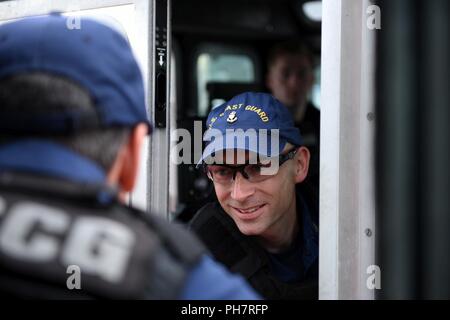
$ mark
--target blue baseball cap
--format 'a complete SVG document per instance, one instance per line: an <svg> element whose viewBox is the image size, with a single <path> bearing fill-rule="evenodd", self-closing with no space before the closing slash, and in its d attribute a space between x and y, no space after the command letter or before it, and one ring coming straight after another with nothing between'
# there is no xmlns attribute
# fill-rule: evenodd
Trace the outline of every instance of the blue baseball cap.
<svg viewBox="0 0 450 320"><path fill-rule="evenodd" d="M74 112L66 111L59 113L32 115L21 113L5 114L0 110L0 132L26 130L36 132L53 133L118 126L119 127L132 127L139 123L145 123L151 129L147 116L142 75L127 40L118 32L103 24L89 18L81 18L79 28L70 28L67 17L56 13L48 15L23 19L0 26L0 78L31 72L45 72L65 77L79 84L92 95L95 106L95 112L81 111Z"/></svg>
<svg viewBox="0 0 450 320"><path fill-rule="evenodd" d="M287 143L297 146L302 146L302 139L300 131L294 124L293 119L288 109L280 102L271 95L266 93L247 92L236 96L229 101L213 109L208 116L206 124L207 130L204 135L203 139L207 144L201 158L197 164L199 166L220 151L231 149L239 149L253 152L264 157L272 157L280 155Z"/></svg>

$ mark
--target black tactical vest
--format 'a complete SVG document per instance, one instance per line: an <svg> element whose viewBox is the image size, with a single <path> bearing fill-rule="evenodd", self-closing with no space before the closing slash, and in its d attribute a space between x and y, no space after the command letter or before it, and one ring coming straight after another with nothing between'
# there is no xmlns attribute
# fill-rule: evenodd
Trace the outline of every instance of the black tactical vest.
<svg viewBox="0 0 450 320"><path fill-rule="evenodd" d="M217 260L224 264L233 272L243 275L253 287L258 292L267 299L318 299L318 284L316 278L307 276L305 280L298 283L287 283L277 280L272 272L269 257L265 250L259 245L254 237L243 235L239 230L234 222L224 211L218 202L214 202L206 205L198 211L190 223L190 228L195 231Z"/></svg>
<svg viewBox="0 0 450 320"><path fill-rule="evenodd" d="M178 299L188 272L205 251L199 241L180 227L118 203L114 194L103 186L81 185L65 181L35 176L2 172L0 176L0 296L47 299L80 299L101 298L124 299Z"/></svg>

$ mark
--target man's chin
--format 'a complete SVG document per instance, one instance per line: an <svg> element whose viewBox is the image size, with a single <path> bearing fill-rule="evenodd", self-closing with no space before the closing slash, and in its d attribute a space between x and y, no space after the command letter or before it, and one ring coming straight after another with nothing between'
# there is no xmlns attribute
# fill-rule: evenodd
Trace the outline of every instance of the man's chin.
<svg viewBox="0 0 450 320"><path fill-rule="evenodd" d="M243 235L248 236L258 236L262 233L258 230L256 230L252 228L247 228L238 226L239 230Z"/></svg>
<svg viewBox="0 0 450 320"><path fill-rule="evenodd" d="M234 220L239 230L243 235L248 236L259 236L264 232L265 228L264 228L260 225L254 225L256 224L251 225L251 223L239 221Z"/></svg>
<svg viewBox="0 0 450 320"><path fill-rule="evenodd" d="M296 99L291 99L293 100L286 100L286 102L282 102L291 112L295 110L297 108L298 102Z"/></svg>
<svg viewBox="0 0 450 320"><path fill-rule="evenodd" d="M293 99L279 99L281 103L289 109L290 108L294 105L295 105L295 100Z"/></svg>

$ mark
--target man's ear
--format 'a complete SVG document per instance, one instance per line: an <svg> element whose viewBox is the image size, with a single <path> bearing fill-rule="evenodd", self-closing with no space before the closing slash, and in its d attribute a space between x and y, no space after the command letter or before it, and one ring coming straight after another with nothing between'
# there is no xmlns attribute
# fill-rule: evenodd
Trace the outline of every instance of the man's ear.
<svg viewBox="0 0 450 320"><path fill-rule="evenodd" d="M130 192L134 187L136 181L139 165L141 147L148 130L146 124L139 124L132 129L132 130L127 143L125 144L123 149L121 150L122 164L118 180L119 186L122 192Z"/></svg>
<svg viewBox="0 0 450 320"><path fill-rule="evenodd" d="M305 147L303 146L298 149L294 158L295 163L296 167L295 182L298 183L303 182L306 178L308 173L310 158L310 151Z"/></svg>

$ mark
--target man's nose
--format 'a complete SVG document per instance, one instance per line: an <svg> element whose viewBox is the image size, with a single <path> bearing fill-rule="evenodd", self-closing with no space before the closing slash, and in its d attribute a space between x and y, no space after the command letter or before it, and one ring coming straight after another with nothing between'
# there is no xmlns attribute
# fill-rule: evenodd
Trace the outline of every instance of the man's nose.
<svg viewBox="0 0 450 320"><path fill-rule="evenodd" d="M298 88L300 85L302 81L296 74L292 74L288 77L287 82L288 86L292 88Z"/></svg>
<svg viewBox="0 0 450 320"><path fill-rule="evenodd" d="M255 193L255 190L253 185L251 182L244 178L240 172L237 172L235 178L233 182L233 189L231 195L232 199L236 200L237 201L244 201L249 197Z"/></svg>

